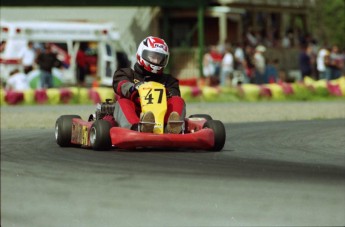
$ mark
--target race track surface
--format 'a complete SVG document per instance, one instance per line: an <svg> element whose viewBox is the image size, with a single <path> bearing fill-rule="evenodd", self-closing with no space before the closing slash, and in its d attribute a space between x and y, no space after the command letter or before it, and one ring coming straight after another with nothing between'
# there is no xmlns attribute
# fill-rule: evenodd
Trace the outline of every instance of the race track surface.
<svg viewBox="0 0 345 227"><path fill-rule="evenodd" d="M211 152L187 150L173 151L165 151L159 150L98 152L79 148L60 148L55 142L53 128L31 129L1 129L1 226L186 226L344 226L345 220L345 119L325 120L277 122L241 123L226 123L227 139L223 152Z"/></svg>

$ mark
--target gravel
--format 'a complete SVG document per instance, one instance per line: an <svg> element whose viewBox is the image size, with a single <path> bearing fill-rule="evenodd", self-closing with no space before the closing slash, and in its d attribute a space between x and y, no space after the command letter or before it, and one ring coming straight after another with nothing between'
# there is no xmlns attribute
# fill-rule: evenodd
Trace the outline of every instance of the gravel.
<svg viewBox="0 0 345 227"><path fill-rule="evenodd" d="M321 102L261 102L251 103L247 102L229 103L187 103L187 115L202 113L211 115L215 119L221 120L224 123L247 122L282 121L306 120L321 119L329 119L342 118L345 120L345 101L323 101ZM75 114L80 115L83 119L87 119L90 114L94 113L96 105L38 105L36 106L1 106L1 129L36 128L54 128L56 119L61 115L70 114Z"/></svg>

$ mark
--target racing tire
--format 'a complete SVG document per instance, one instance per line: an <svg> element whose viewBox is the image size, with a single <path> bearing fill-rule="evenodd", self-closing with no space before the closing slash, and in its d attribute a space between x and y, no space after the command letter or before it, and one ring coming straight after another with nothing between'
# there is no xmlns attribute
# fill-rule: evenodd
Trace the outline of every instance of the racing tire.
<svg viewBox="0 0 345 227"><path fill-rule="evenodd" d="M194 115L190 115L189 118L203 118L207 120L207 121L212 120L214 119L209 115L207 114L192 114Z"/></svg>
<svg viewBox="0 0 345 227"><path fill-rule="evenodd" d="M104 120L96 120L92 125L90 129L90 133L89 136L91 147L95 150L109 150L112 146L111 142L110 133L111 126L109 122Z"/></svg>
<svg viewBox="0 0 345 227"><path fill-rule="evenodd" d="M72 142L71 144L72 125L72 119L75 118L81 119L82 118L78 115L61 115L57 120L55 126L55 137L56 141L59 146L64 147L73 146Z"/></svg>
<svg viewBox="0 0 345 227"><path fill-rule="evenodd" d="M213 130L214 134L214 146L209 150L215 151L219 151L223 149L225 143L226 137L226 133L224 125L221 121L217 120L209 120L204 124L203 128L209 128Z"/></svg>

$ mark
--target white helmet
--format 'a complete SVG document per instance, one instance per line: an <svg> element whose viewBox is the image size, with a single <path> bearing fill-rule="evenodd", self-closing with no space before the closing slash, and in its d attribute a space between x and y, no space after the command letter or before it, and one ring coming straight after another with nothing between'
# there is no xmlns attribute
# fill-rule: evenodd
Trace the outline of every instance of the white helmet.
<svg viewBox="0 0 345 227"><path fill-rule="evenodd" d="M150 72L152 73L161 74L166 66L168 62L169 58L169 51L168 46L163 39L151 36L145 38L140 44L137 51L137 60L138 64L142 66L145 70Z"/></svg>

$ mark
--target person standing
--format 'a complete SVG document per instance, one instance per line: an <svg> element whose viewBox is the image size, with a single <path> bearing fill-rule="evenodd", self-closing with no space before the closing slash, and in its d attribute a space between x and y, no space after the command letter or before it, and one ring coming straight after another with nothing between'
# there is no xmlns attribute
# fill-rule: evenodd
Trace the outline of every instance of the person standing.
<svg viewBox="0 0 345 227"><path fill-rule="evenodd" d="M215 64L212 57L210 53L210 49L208 49L204 55L203 58L203 75L205 78L205 82L206 86L211 86L212 84L212 78L215 77L215 73L216 69L215 68Z"/></svg>
<svg viewBox="0 0 345 227"><path fill-rule="evenodd" d="M20 54L21 62L24 68L24 73L27 74L33 70L33 66L35 62L36 54L36 53L33 47L33 42L28 42L27 47L23 48Z"/></svg>
<svg viewBox="0 0 345 227"><path fill-rule="evenodd" d="M246 45L244 49L244 58L243 65L246 82L252 83L256 82L254 81L255 77L255 73L254 56L254 50L250 45Z"/></svg>
<svg viewBox="0 0 345 227"><path fill-rule="evenodd" d="M85 53L86 49L86 43L81 43L81 45L77 53L76 59L77 67L77 81L78 85L83 86L85 86L85 78L88 70L87 57Z"/></svg>
<svg viewBox="0 0 345 227"><path fill-rule="evenodd" d="M219 83L219 79L221 70L221 64L223 57L223 55L221 51L221 47L219 46L211 46L210 50L210 54L212 58L213 63L215 67L215 71L214 74L216 76L212 78L215 80L210 83L217 85Z"/></svg>
<svg viewBox="0 0 345 227"><path fill-rule="evenodd" d="M227 82L227 81L232 79L232 75L234 70L234 58L230 47L228 47L227 46L226 51L221 63L221 71L220 82L221 86L226 86Z"/></svg>
<svg viewBox="0 0 345 227"><path fill-rule="evenodd" d="M302 78L303 78L307 76L311 76L312 74L312 64L311 60L310 53L311 50L309 45L307 44L302 44L301 49L299 56L299 65L301 73Z"/></svg>
<svg viewBox="0 0 345 227"><path fill-rule="evenodd" d="M274 83L278 82L279 73L278 70L278 66L279 62L278 58L274 59L271 59L267 60L266 70L265 75L264 82L265 84L270 83Z"/></svg>
<svg viewBox="0 0 345 227"><path fill-rule="evenodd" d="M40 53L37 58L37 63L39 67L41 72L40 76L41 82L41 88L52 88L53 86L53 78L52 71L53 67L59 67L61 66L61 62L57 59L57 55L52 51L52 45L49 43L45 44L45 48L44 52Z"/></svg>
<svg viewBox="0 0 345 227"><path fill-rule="evenodd" d="M324 47L320 49L317 55L317 59L316 61L317 65L318 77L320 79L324 79L329 80L330 78L330 72L327 72L326 59L329 58L330 53L328 49L325 47Z"/></svg>
<svg viewBox="0 0 345 227"><path fill-rule="evenodd" d="M331 51L329 58L330 56L331 79L337 79L340 77L341 77L342 70L344 66L344 63L343 58L340 52L339 53L339 48L337 45L333 45Z"/></svg>
<svg viewBox="0 0 345 227"><path fill-rule="evenodd" d="M262 84L264 83L266 67L266 60L263 54L266 50L266 49L264 46L260 45L256 47L253 59L254 59L255 73L255 77L254 79L256 84Z"/></svg>

